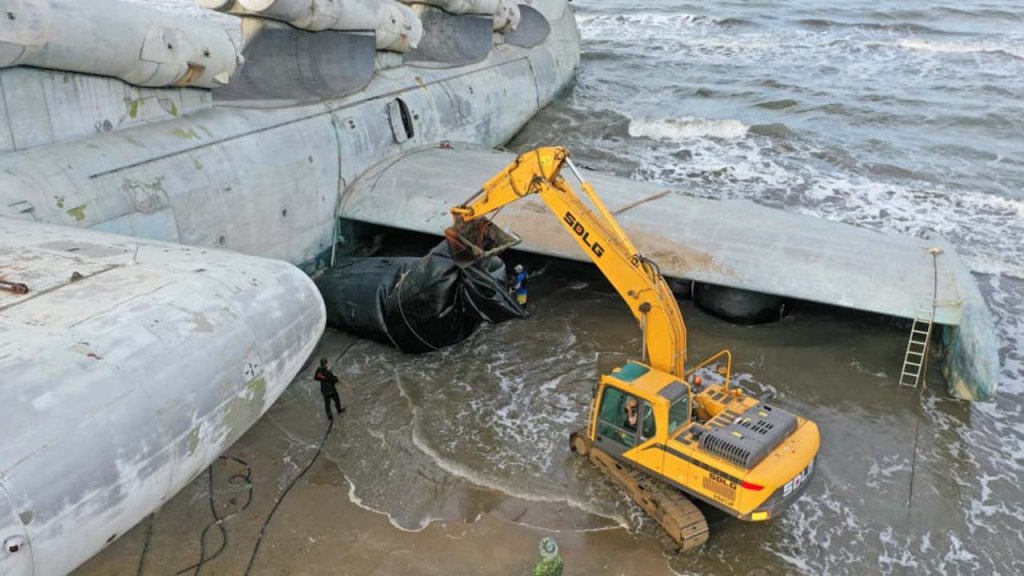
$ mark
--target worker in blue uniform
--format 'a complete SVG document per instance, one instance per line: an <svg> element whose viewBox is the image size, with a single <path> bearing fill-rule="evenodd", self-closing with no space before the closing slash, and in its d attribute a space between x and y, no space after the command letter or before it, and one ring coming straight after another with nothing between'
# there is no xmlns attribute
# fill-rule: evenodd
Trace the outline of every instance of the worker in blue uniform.
<svg viewBox="0 0 1024 576"><path fill-rule="evenodd" d="M516 297L518 303L524 307L527 305L527 289L528 275L523 265L518 263L514 268L515 275L512 283L511 290Z"/></svg>

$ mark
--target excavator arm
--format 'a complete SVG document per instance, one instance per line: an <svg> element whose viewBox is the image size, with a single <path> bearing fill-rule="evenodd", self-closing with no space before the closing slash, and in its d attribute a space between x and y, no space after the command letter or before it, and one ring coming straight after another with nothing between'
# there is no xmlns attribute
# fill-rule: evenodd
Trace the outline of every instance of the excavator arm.
<svg viewBox="0 0 1024 576"><path fill-rule="evenodd" d="M686 330L680 310L668 285L655 264L637 250L605 205L571 162L568 151L560 147L545 147L526 152L482 186L480 191L465 203L451 210L456 224L447 233L449 238L465 246L471 242L473 223L524 197L537 194L622 297L639 323L643 333L645 358L652 367L684 379L686 355ZM560 174L565 165L569 166L594 209L587 205L576 191Z"/></svg>
<svg viewBox="0 0 1024 576"><path fill-rule="evenodd" d="M592 402L588 427L570 434L570 445L618 483L661 526L683 551L695 548L707 541L708 527L701 511L678 490L747 521L767 520L798 497L807 486L820 441L816 424L744 395L742 389L730 389L731 356L726 350L704 361L697 369L726 358L725 381L693 389L685 380L686 329L677 302L655 264L638 251L602 201L574 167L565 148L551 147L527 151L485 184L469 201L451 210L456 223L446 231L453 259L468 263L509 246L514 240L486 218L505 206L530 195L536 194L616 289L640 323L644 339L644 366L630 362L602 377ZM639 411L644 425L629 429L628 398L650 407L648 412ZM574 173L588 202L560 174L565 165ZM655 426L647 433L648 418L653 415ZM693 406L697 407L698 419L690 419Z"/></svg>

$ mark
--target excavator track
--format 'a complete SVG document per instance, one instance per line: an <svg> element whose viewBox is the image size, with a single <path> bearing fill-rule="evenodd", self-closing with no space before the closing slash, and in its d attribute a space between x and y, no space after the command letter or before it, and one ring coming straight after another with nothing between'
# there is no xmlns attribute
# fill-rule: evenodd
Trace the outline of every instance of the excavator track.
<svg viewBox="0 0 1024 576"><path fill-rule="evenodd" d="M650 516L658 522L668 536L682 552L688 552L697 548L708 540L709 531L705 517L689 498L679 490L635 467L619 461L607 453L593 446L592 442L587 438L585 430L580 430L570 435L570 447L579 454L587 456L596 467L614 480Z"/></svg>

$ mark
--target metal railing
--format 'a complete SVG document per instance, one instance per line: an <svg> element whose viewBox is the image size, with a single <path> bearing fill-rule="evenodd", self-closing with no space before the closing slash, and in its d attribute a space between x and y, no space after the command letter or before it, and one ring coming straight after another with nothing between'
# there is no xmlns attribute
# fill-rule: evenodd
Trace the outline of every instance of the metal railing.
<svg viewBox="0 0 1024 576"><path fill-rule="evenodd" d="M727 392L730 388L732 365L732 358L731 351L727 349L723 349L714 355L706 359L702 362L686 371L684 377L688 380L691 375L697 371L715 362L724 356L727 360L724 375L719 367L718 373L725 376L725 389Z"/></svg>

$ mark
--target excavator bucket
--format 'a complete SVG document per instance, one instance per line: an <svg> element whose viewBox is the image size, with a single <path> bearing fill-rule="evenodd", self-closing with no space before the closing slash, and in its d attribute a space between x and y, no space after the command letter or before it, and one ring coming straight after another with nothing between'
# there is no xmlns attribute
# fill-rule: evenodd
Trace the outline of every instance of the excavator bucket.
<svg viewBox="0 0 1024 576"><path fill-rule="evenodd" d="M468 222L456 217L454 224L445 230L445 234L451 256L454 262L459 266L464 268L473 264L483 258L498 254L520 243L521 239L517 236L503 230L488 219L476 219Z"/></svg>

